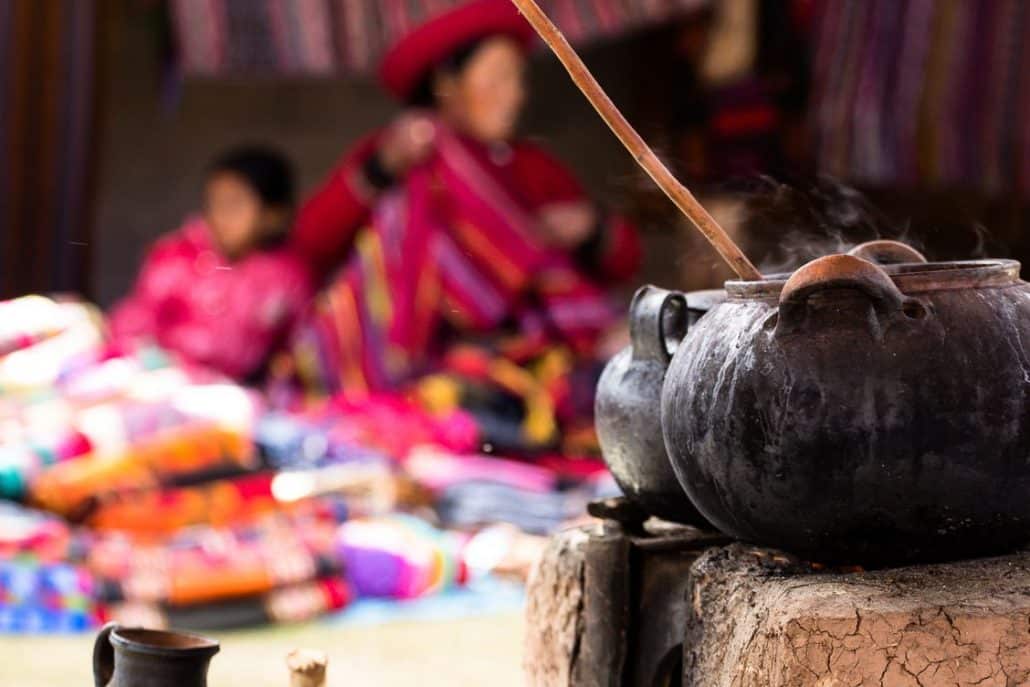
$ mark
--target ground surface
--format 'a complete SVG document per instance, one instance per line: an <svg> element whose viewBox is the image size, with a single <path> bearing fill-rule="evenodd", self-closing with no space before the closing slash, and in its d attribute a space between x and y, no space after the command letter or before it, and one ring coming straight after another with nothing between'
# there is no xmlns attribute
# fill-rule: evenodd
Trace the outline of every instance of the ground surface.
<svg viewBox="0 0 1030 687"><path fill-rule="evenodd" d="M222 652L213 660L209 683L213 687L244 685L248 687L288 687L285 655L292 647L322 648L330 654L328 686L357 687L443 686L456 687L485 685L500 687L523 685L520 669L523 621L519 611L484 617L446 621L397 622L373 626L334 626L320 623L214 635L222 642ZM0 636L0 687L83 687L93 684L90 672L92 637L22 637Z"/></svg>

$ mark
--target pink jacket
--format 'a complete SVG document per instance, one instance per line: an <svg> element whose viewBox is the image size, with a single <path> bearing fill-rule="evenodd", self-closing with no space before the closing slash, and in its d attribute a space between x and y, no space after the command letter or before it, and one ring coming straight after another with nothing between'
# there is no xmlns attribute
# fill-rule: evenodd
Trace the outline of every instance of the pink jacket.
<svg viewBox="0 0 1030 687"><path fill-rule="evenodd" d="M133 290L111 313L110 328L115 343L130 345L143 341L150 341L179 354L189 362L212 368L237 379L244 379L259 371L271 353L282 344L312 296L312 283L306 267L286 248L255 251L233 263L220 254L203 219L195 216L189 219L180 229L159 239L146 258Z"/></svg>

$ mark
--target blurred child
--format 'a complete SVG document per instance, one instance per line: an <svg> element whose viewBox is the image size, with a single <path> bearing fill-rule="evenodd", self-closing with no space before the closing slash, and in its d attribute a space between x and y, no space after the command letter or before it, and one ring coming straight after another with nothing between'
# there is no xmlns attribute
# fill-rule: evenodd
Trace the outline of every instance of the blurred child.
<svg viewBox="0 0 1030 687"><path fill-rule="evenodd" d="M158 240L143 264L133 291L113 311L109 322L115 344L155 343L176 353L189 362L212 368L239 380L254 380L260 375L271 353L282 344L312 293L307 269L284 245L293 214L294 194L290 164L277 152L259 147L242 147L223 154L209 167L205 185L203 215L189 218L182 227Z"/></svg>

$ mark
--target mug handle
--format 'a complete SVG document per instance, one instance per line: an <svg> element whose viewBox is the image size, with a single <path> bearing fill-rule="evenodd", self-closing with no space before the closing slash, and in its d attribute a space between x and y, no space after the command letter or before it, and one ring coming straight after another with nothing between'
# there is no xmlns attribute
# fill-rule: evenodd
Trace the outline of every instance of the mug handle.
<svg viewBox="0 0 1030 687"><path fill-rule="evenodd" d="M681 293L670 291L646 284L636 291L630 306L630 332L633 361L653 361L664 365L668 365L679 343L686 334L688 317L686 297Z"/></svg>
<svg viewBox="0 0 1030 687"><path fill-rule="evenodd" d="M914 248L900 241L881 239L866 242L852 248L848 254L857 257L862 258L879 265L886 265L904 263L926 263L927 259L923 254Z"/></svg>
<svg viewBox="0 0 1030 687"><path fill-rule="evenodd" d="M809 298L819 292L834 289L854 289L863 294L872 304L879 316L889 316L901 311L909 300L901 292L887 273L880 267L864 259L850 255L840 254L825 256L812 261L800 268L788 279L780 294L778 320L776 326L776 335L798 332L804 322Z"/></svg>
<svg viewBox="0 0 1030 687"><path fill-rule="evenodd" d="M114 671L114 648L110 641L110 636L113 631L119 629L120 625L116 622L107 622L99 632L95 640L93 654L93 670L95 687L106 687L113 677Z"/></svg>

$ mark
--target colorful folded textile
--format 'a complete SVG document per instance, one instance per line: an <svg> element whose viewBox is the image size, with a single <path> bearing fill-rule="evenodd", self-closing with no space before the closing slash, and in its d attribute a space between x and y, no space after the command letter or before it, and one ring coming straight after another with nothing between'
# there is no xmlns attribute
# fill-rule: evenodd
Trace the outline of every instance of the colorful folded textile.
<svg viewBox="0 0 1030 687"><path fill-rule="evenodd" d="M330 441L333 420L311 414L291 414L272 412L264 415L257 421L254 432L254 440L268 464L277 468L296 469L343 463L391 460L382 451L352 442Z"/></svg>
<svg viewBox="0 0 1030 687"><path fill-rule="evenodd" d="M63 332L67 326L67 310L54 301L39 295L31 295L0 302L0 356L25 348Z"/></svg>
<svg viewBox="0 0 1030 687"><path fill-rule="evenodd" d="M413 452L404 465L406 472L413 480L434 493L434 507L444 526L465 529L498 522L513 523L529 533L544 534L553 532L566 522L582 514L594 491L592 485L599 475L607 474L596 461L549 458L542 465L481 455L456 455L431 448L423 448Z"/></svg>
<svg viewBox="0 0 1030 687"><path fill-rule="evenodd" d="M197 631L212 631L251 627L271 623L292 623L305 621L345 608L351 600L351 590L339 576L286 586L261 595L192 606L172 606L138 602L113 604L106 609L111 618L125 624L160 629L175 627L187 627Z"/></svg>
<svg viewBox="0 0 1030 687"><path fill-rule="evenodd" d="M456 408L432 414L414 400L399 394L382 393L363 396L338 395L327 404L325 411L335 418L328 436L330 442L374 447L395 458L402 459L415 447L423 445L437 445L456 452L470 451L479 446L478 429L472 417Z"/></svg>
<svg viewBox="0 0 1030 687"><path fill-rule="evenodd" d="M27 557L13 560L0 560L0 632L73 632L84 631L97 625L100 618L100 611L94 601L92 578L84 568L62 563L42 564Z"/></svg>
<svg viewBox="0 0 1030 687"><path fill-rule="evenodd" d="M169 366L169 361L158 349L141 349L128 356L107 347L88 343L100 330L89 309L75 303L59 304L41 299L65 315L68 326L59 334L0 358L0 380L3 366L13 362L31 367L37 359L45 360L46 384L17 391L0 387L0 497L24 499L28 485L53 465L91 453L106 455L126 452L163 431L198 423L220 423L248 434L261 405L255 393L212 379L211 375ZM65 338L76 339L76 330L87 329L83 351L69 356L50 350Z"/></svg>
<svg viewBox="0 0 1030 687"><path fill-rule="evenodd" d="M102 347L103 339L101 318L95 309L85 304L71 302L55 304L60 312L60 330L40 338L27 347L15 348L0 357L0 394L30 399L53 396L55 386L63 371L71 362ZM13 301L5 301L4 305L10 305ZM47 305L46 310L54 312L51 307Z"/></svg>
<svg viewBox="0 0 1030 687"><path fill-rule="evenodd" d="M52 414L47 423L50 427L8 427L8 432L0 432L0 498L21 499L25 496L27 484L37 477L51 465L76 458L92 451L94 446L89 438L73 426L61 420L59 404L48 402L35 406L41 415Z"/></svg>
<svg viewBox="0 0 1030 687"><path fill-rule="evenodd" d="M499 522L514 524L523 531L534 534L549 534L585 512L590 496L585 490L541 492L522 489L506 485L482 481L450 485L439 494L436 503L436 511L445 527L468 529Z"/></svg>
<svg viewBox="0 0 1030 687"><path fill-rule="evenodd" d="M428 447L413 451L405 463L405 470L412 478L425 487L434 491L442 491L452 486L473 482L487 482L504 485L529 492L550 493L558 488L557 476L554 471L528 463L476 454L459 455Z"/></svg>
<svg viewBox="0 0 1030 687"><path fill-rule="evenodd" d="M384 517L349 521L339 527L338 542L348 579L358 597L381 597L401 599L411 599L434 593L452 586L463 584L468 574L461 554L468 537L462 534L438 530L419 518L398 514Z"/></svg>
<svg viewBox="0 0 1030 687"><path fill-rule="evenodd" d="M82 515L97 498L113 492L200 481L204 478L247 471L257 467L257 457L249 438L239 431L209 424L197 423L172 430L163 431L131 448L115 454L96 453L52 466L31 482L29 490L31 500L37 505L66 516Z"/></svg>
<svg viewBox="0 0 1030 687"><path fill-rule="evenodd" d="M10 560L18 556L30 555L33 559L48 562L56 562L69 558L73 555L73 539L71 531L65 521L52 515L20 506L13 503L0 501L0 561Z"/></svg>
<svg viewBox="0 0 1030 687"><path fill-rule="evenodd" d="M146 369L134 362L119 358L105 361L101 364L105 375L95 375L96 369L78 375L60 388L60 393L74 408L71 421L76 429L88 437L97 449L109 452L128 447L161 431L195 423L223 425L249 435L263 404L256 393L239 386L199 376L177 367Z"/></svg>
<svg viewBox="0 0 1030 687"><path fill-rule="evenodd" d="M575 381L581 377L574 364L570 350L556 341L550 342L533 341L524 351L522 337L514 336L515 346L505 338L491 347L463 344L453 346L443 359L442 372L419 381L418 388L422 400L435 406L442 405L433 390L449 382L456 403L474 416L484 441L503 451L536 452L556 444L559 439L559 425L586 412L588 418L592 413L592 403L586 408L573 408ZM587 380L592 393L597 375Z"/></svg>
<svg viewBox="0 0 1030 687"><path fill-rule="evenodd" d="M468 570L469 586L477 586L485 580L504 578L526 581L535 565L540 559L549 541L548 537L531 535L510 524L502 523L484 528L471 537L465 548L464 559Z"/></svg>
<svg viewBox="0 0 1030 687"><path fill-rule="evenodd" d="M27 447L17 445L13 446L0 446L0 498L21 499L25 493L28 481L41 473L45 467L41 458L34 452Z"/></svg>
<svg viewBox="0 0 1030 687"><path fill-rule="evenodd" d="M392 465L382 460L372 461L357 461L317 468L278 472L272 481L271 491L276 501L286 508L294 503L315 497L331 495L344 504L348 517L366 517L384 514L403 507L425 505L423 490L394 469Z"/></svg>
<svg viewBox="0 0 1030 687"><path fill-rule="evenodd" d="M271 464L279 467L290 468L389 458L402 461L416 446L435 445L460 453L475 449L479 445L478 428L471 416L459 410L431 413L414 401L399 394L378 394L364 397L338 396L326 402L312 405L302 410L289 413L277 412L268 413L259 420L255 429L255 441Z"/></svg>
<svg viewBox="0 0 1030 687"><path fill-rule="evenodd" d="M152 543L142 543L131 535L98 535L88 554L87 565L97 579L98 597L105 601L137 601L188 605L261 594L283 586L339 574L341 566L336 547L336 528L343 514L331 500L297 505L291 513L270 513L247 525L230 528L202 527L184 530L175 536Z"/></svg>
<svg viewBox="0 0 1030 687"><path fill-rule="evenodd" d="M105 618L102 608L88 609L50 609L37 606L6 606L0 603L0 634L66 634L90 632L101 626Z"/></svg>
<svg viewBox="0 0 1030 687"><path fill-rule="evenodd" d="M62 397L83 405L102 402L126 397L140 402L144 399L152 403L191 383L202 381L193 379L187 371L171 365L170 361L160 349L154 348L139 351L132 355L123 355L104 347L68 363L56 383L56 388Z"/></svg>
<svg viewBox="0 0 1030 687"><path fill-rule="evenodd" d="M291 515L311 506L306 501L317 496L329 496L351 517L383 514L397 508L406 495L405 486L386 461L378 459L304 470L275 472L266 471L228 479L218 479L191 486L113 492L100 497L83 522L98 532L116 531L147 539L160 539L199 525L218 527L245 525L273 512Z"/></svg>
<svg viewBox="0 0 1030 687"><path fill-rule="evenodd" d="M165 489L152 489L113 493L102 498L99 503L89 514L85 522L97 531L115 530L145 536L171 535L188 527L199 525L223 526L250 520L283 506L276 501L272 493L273 473L261 473L232 479L217 480L194 486Z"/></svg>
<svg viewBox="0 0 1030 687"><path fill-rule="evenodd" d="M0 404L0 497L19 499L24 497L27 486L53 465L92 453L107 455L132 452L133 447L145 445L157 435L169 436L173 430L189 425L219 423L238 428L241 433L248 434L258 407L253 395L239 388L222 385L191 385L185 377L174 379L175 371L170 369L157 372L141 372L131 390L131 395L95 402L78 398L62 389L62 397L24 404L10 402Z"/></svg>

